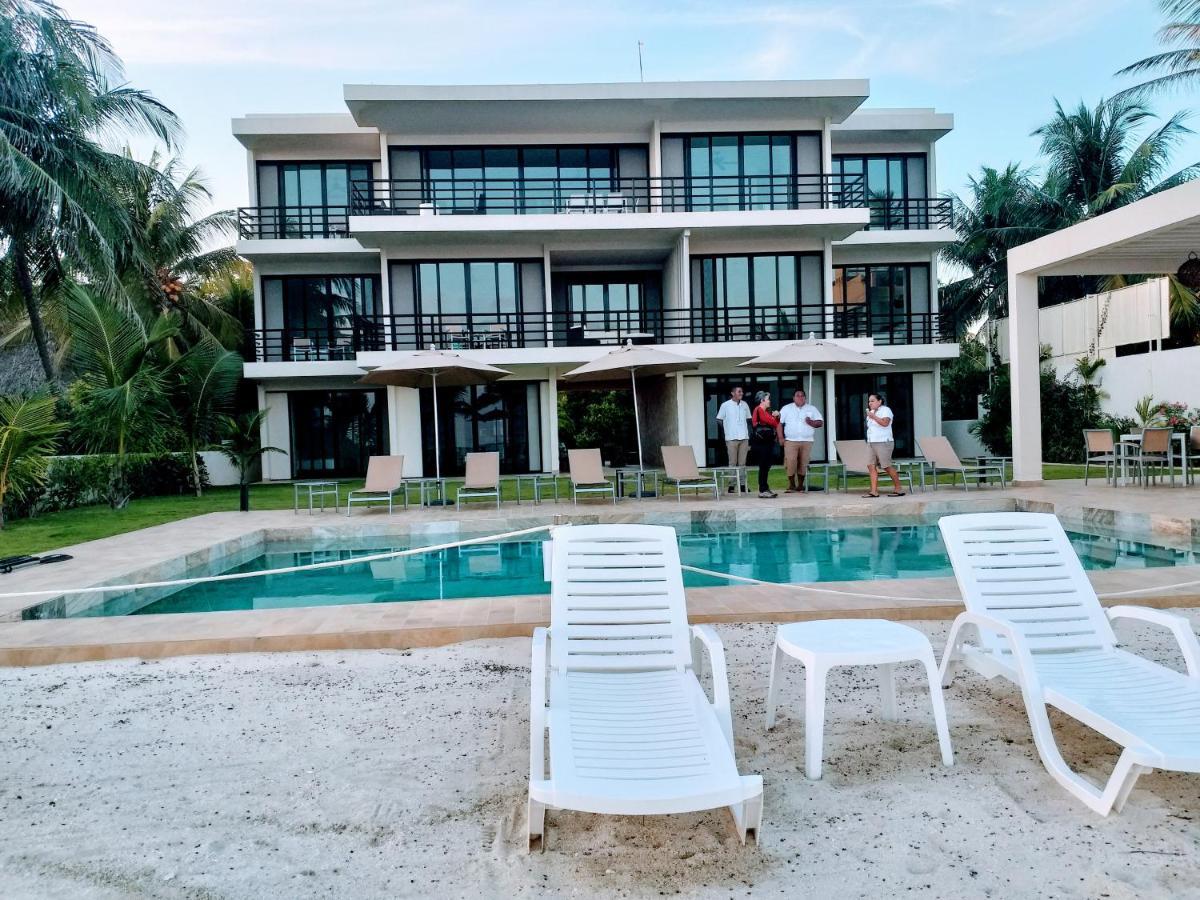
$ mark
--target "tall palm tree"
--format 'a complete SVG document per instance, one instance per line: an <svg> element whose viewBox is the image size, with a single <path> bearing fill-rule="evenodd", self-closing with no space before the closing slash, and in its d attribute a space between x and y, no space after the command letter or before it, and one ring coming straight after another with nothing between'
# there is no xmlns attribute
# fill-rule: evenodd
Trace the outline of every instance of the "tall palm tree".
<svg viewBox="0 0 1200 900"><path fill-rule="evenodd" d="M0 397L0 530L4 525L4 504L7 497L23 498L44 482L48 469L48 458L54 451L63 424L57 419L55 411L56 400L52 395L43 394L23 398L11 397Z"/></svg>
<svg viewBox="0 0 1200 900"><path fill-rule="evenodd" d="M1118 71L1117 76L1144 76L1152 73L1154 77L1122 92L1119 96L1137 97L1178 88L1193 87L1200 83L1200 0L1158 0L1157 5L1169 21L1158 32L1159 42L1170 49L1143 59Z"/></svg>
<svg viewBox="0 0 1200 900"><path fill-rule="evenodd" d="M1194 163L1170 175L1166 174L1173 150L1191 130L1185 125L1186 113L1177 112L1139 141L1136 132L1156 117L1145 105L1130 97L1101 99L1093 109L1082 102L1069 114L1056 99L1055 112L1051 120L1031 133L1042 138L1040 150L1063 203L1069 206L1076 220L1091 217L1185 182L1196 176L1198 169Z"/></svg>
<svg viewBox="0 0 1200 900"><path fill-rule="evenodd" d="M222 417L233 407L243 370L243 360L239 355L226 349L210 337L205 337L191 347L170 366L169 376L174 383L178 402L176 412L193 473L193 485L198 497L203 494L197 454L217 440Z"/></svg>
<svg viewBox="0 0 1200 900"><path fill-rule="evenodd" d="M230 209L199 216L197 210L211 202L212 196L197 170L184 171L178 158L163 158L156 149L145 166L135 171L132 181L117 186L133 229L133 242L116 256L124 291L134 307L147 322L167 313L179 313L182 335L192 343L207 337L228 346L240 340L241 323L199 288L204 279L217 276L237 259L233 246L213 246L232 237L236 226L236 213ZM167 345L172 358L177 358L185 349L177 339Z"/></svg>
<svg viewBox="0 0 1200 900"><path fill-rule="evenodd" d="M89 25L70 19L51 0L0 0L0 240L12 262L14 283L26 307L30 328L47 381L56 382L56 372L38 301L36 259L40 258L82 270L96 289L116 293L117 283L113 247L132 239L132 225L112 187L114 182L129 181L142 165L102 147L99 139L122 133L147 134L171 145L180 131L176 116L146 92L115 85L123 78L120 62L108 44Z"/></svg>

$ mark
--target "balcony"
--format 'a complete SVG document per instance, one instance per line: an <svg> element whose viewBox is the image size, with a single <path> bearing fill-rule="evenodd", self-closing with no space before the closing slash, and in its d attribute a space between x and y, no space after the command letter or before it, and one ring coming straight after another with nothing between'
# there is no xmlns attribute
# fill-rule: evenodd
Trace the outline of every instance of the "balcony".
<svg viewBox="0 0 1200 900"><path fill-rule="evenodd" d="M245 207L238 209L238 234L241 239L341 238L349 237L349 206L279 206Z"/></svg>
<svg viewBox="0 0 1200 900"><path fill-rule="evenodd" d="M924 312L877 312L864 305L824 306L817 304L788 309L709 309L669 311L654 310L590 313L397 314L372 316L319 329L267 329L250 332L254 362L353 361L356 353L430 348L478 350L622 345L628 341L638 344L720 343L744 341L791 341L814 335L838 339L872 337L877 344L886 346L954 342L953 329L943 332L940 314Z"/></svg>
<svg viewBox="0 0 1200 900"><path fill-rule="evenodd" d="M953 228L953 204L949 198L872 198L867 201L871 214L868 230L920 230Z"/></svg>
<svg viewBox="0 0 1200 900"><path fill-rule="evenodd" d="M414 215L500 215L607 214L669 212L830 209L847 209L867 206L862 177L814 174L789 176L714 177L505 179L401 179L352 182L350 215L379 216Z"/></svg>

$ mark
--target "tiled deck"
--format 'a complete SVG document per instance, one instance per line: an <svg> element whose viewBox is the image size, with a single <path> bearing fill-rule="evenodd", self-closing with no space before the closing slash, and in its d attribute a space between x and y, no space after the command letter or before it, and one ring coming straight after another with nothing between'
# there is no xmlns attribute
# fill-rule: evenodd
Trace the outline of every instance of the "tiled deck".
<svg viewBox="0 0 1200 900"><path fill-rule="evenodd" d="M240 552L252 552L265 541L330 537L418 535L433 539L516 530L552 522L557 515L576 523L600 521L719 525L760 529L791 522L857 517L883 523L956 512L1020 508L1056 512L1062 519L1183 547L1200 538L1200 490L1117 488L1073 482L1052 482L1039 487L965 492L944 489L904 498L869 500L850 494L783 495L771 502L748 496L711 501L638 500L573 506L568 503L495 507L415 509L390 516L378 511L307 516L285 511L215 513L68 548L75 560L50 567L19 571L3 579L1 593L165 580L182 576L186 570ZM0 598L0 665L29 665L131 656L151 657L244 651L428 646L478 638L523 635L548 622L548 597L530 596L210 613L20 621L21 610L47 598ZM736 586L688 590L689 613L695 622L780 621L834 617L939 618L953 616L961 608L952 578L824 583L819 591L793 586ZM1095 573L1092 579L1100 593L1161 585L1165 589L1114 601L1169 606L1200 605L1200 587L1168 591L1165 586L1200 579L1200 566ZM849 596L834 591L885 595L889 599Z"/></svg>

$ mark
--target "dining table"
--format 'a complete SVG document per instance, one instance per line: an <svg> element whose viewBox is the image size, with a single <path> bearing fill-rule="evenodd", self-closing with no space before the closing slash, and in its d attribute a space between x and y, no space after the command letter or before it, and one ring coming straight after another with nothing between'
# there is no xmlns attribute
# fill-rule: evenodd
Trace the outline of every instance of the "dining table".
<svg viewBox="0 0 1200 900"><path fill-rule="evenodd" d="M1188 434L1184 432L1176 432L1172 434L1168 455L1168 466L1172 485L1175 485L1175 469L1176 459L1180 464L1181 472L1184 476L1183 483L1187 484L1186 472L1182 469L1186 459ZM1129 484L1128 464L1131 453L1141 446L1142 433L1121 434L1117 449L1120 471L1120 483Z"/></svg>

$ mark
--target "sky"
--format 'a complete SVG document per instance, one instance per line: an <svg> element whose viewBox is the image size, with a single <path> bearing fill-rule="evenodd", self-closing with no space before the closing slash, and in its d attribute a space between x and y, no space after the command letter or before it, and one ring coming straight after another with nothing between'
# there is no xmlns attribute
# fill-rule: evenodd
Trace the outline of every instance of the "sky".
<svg viewBox="0 0 1200 900"><path fill-rule="evenodd" d="M230 134L230 119L250 113L344 112L343 83L470 84L637 81L639 40L643 42L646 81L866 77L872 88L866 106L932 107L955 115L955 130L938 144L939 190L961 192L981 165L1037 164L1038 140L1029 133L1051 116L1055 97L1068 108L1085 99L1089 104L1130 84L1112 76L1116 70L1155 51L1160 18L1152 0L843 0L833 3L681 0L579 2L575 0L442 0L414 3L403 0L217 0L165 3L160 0L59 0L67 14L95 25L124 60L128 82L153 93L181 117L187 134L182 154L186 164L200 168L214 194L214 209L247 204L245 153ZM1166 115L1197 101L1194 93L1155 100L1155 111ZM1192 136L1178 149L1177 167L1200 159L1200 137Z"/></svg>

